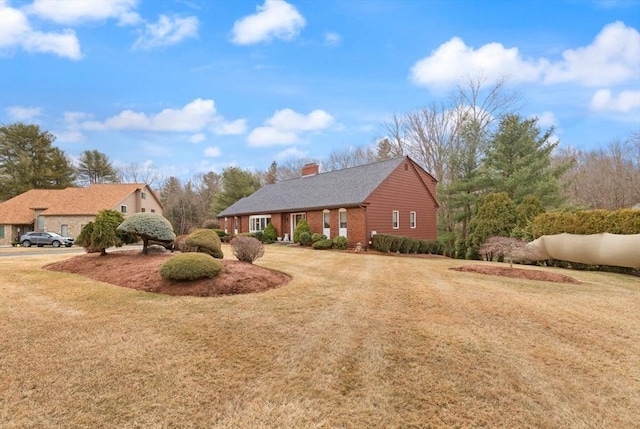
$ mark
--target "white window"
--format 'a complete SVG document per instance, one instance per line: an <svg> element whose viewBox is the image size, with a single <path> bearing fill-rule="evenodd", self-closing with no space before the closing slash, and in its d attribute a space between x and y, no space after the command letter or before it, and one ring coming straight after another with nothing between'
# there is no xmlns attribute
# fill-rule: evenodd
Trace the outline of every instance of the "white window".
<svg viewBox="0 0 640 429"><path fill-rule="evenodd" d="M127 211L127 206L125 205L121 205L120 208L121 213L126 213Z"/></svg>
<svg viewBox="0 0 640 429"><path fill-rule="evenodd" d="M399 211L394 210L393 212L392 210L392 225L393 229L398 229L399 227Z"/></svg>
<svg viewBox="0 0 640 429"><path fill-rule="evenodd" d="M259 216L249 216L249 222L250 232L259 232L263 231L270 221L271 215L261 215Z"/></svg>
<svg viewBox="0 0 640 429"><path fill-rule="evenodd" d="M37 229L42 230L44 230L45 226L45 224L44 220L45 220L43 216L38 216L37 219Z"/></svg>
<svg viewBox="0 0 640 429"><path fill-rule="evenodd" d="M339 220L340 228L342 229L346 229L347 227L347 214L346 209L340 209L339 212Z"/></svg>
<svg viewBox="0 0 640 429"><path fill-rule="evenodd" d="M330 227L330 211L328 210L324 210L323 213L323 228L325 229L329 229Z"/></svg>
<svg viewBox="0 0 640 429"><path fill-rule="evenodd" d="M416 228L416 213L415 211L411 211L410 214L410 228Z"/></svg>

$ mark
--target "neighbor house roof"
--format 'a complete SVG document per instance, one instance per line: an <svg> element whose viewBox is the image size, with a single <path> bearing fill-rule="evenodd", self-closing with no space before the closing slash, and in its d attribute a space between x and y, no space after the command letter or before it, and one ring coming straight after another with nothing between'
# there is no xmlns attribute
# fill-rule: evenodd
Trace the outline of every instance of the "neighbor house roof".
<svg viewBox="0 0 640 429"><path fill-rule="evenodd" d="M31 224L34 220L34 209L43 209L42 215L95 215L102 209L112 209L134 192L145 187L147 185L134 183L132 184L95 184L85 188L77 188L73 187L62 189L32 189L0 204L0 224Z"/></svg>
<svg viewBox="0 0 640 429"><path fill-rule="evenodd" d="M220 213L217 217L314 209L321 208L354 206L365 202L374 190L407 158L401 157L360 166L292 179L264 186L254 193L238 201Z"/></svg>

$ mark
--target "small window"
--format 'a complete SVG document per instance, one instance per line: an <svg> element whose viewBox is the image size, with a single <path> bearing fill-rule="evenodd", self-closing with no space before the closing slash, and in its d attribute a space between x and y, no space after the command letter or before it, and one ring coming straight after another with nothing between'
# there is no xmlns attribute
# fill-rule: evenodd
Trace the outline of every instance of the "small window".
<svg viewBox="0 0 640 429"><path fill-rule="evenodd" d="M121 213L127 213L127 206L125 205L121 205L120 208Z"/></svg>
<svg viewBox="0 0 640 429"><path fill-rule="evenodd" d="M0 238L5 238L5 229L4 225L0 225Z"/></svg>
<svg viewBox="0 0 640 429"><path fill-rule="evenodd" d="M144 212L142 213L146 212L146 208L141 208L141 212Z"/></svg>
<svg viewBox="0 0 640 429"><path fill-rule="evenodd" d="M141 192L141 199L145 200L146 198L146 194L145 192Z"/></svg>
<svg viewBox="0 0 640 429"><path fill-rule="evenodd" d="M38 216L37 219L37 229L42 230L44 230L45 226L45 224L44 220L45 220L43 216Z"/></svg>
<svg viewBox="0 0 640 429"><path fill-rule="evenodd" d="M410 214L410 228L416 228L416 213L415 211L411 211Z"/></svg>
<svg viewBox="0 0 640 429"><path fill-rule="evenodd" d="M347 213L345 209L340 209L339 214L339 220L340 228L345 229L347 228Z"/></svg>
<svg viewBox="0 0 640 429"><path fill-rule="evenodd" d="M392 210L392 225L393 229L398 229L399 227L399 211L394 210L393 212Z"/></svg>
<svg viewBox="0 0 640 429"><path fill-rule="evenodd" d="M155 213L155 209L151 209L151 213Z"/></svg>

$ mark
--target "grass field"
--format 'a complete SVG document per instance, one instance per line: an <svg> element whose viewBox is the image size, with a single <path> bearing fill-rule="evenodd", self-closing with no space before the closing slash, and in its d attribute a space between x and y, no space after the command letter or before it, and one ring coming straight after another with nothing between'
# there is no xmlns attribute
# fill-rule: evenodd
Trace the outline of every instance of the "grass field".
<svg viewBox="0 0 640 429"><path fill-rule="evenodd" d="M0 428L436 428L443 427L638 428L640 404L640 279L611 273L560 271L583 282L581 286L518 280L448 270L467 262L442 259L417 259L341 253L271 246L257 264L289 273L294 280L285 287L259 294L214 298L172 297L138 292L68 274L40 270L43 265L70 255L37 255L0 258Z"/></svg>

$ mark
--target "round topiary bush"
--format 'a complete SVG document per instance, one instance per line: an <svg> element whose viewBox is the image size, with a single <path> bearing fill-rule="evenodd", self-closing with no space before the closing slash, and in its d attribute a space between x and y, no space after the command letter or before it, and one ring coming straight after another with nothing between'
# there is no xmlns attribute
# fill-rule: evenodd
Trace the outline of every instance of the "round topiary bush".
<svg viewBox="0 0 640 429"><path fill-rule="evenodd" d="M187 236L185 240L185 244L190 247L196 248L196 252L206 253L218 259L223 259L223 253L221 249L221 241L218 235L214 230L208 229L196 229Z"/></svg>
<svg viewBox="0 0 640 429"><path fill-rule="evenodd" d="M333 238L334 247L337 249L341 250L345 250L349 247L348 246L349 243L347 238L343 236L339 236L334 239Z"/></svg>
<svg viewBox="0 0 640 429"><path fill-rule="evenodd" d="M312 245L313 249L319 250L323 250L332 248L334 243L333 244L333 240L327 239L321 239L317 241L315 241Z"/></svg>
<svg viewBox="0 0 640 429"><path fill-rule="evenodd" d="M299 238L299 243L302 245L307 245L311 243L311 234L308 232L304 231L300 233Z"/></svg>
<svg viewBox="0 0 640 429"><path fill-rule="evenodd" d="M159 270L161 276L166 279L182 281L189 280L193 280L206 277L212 278L216 276L222 271L223 267L222 262L215 259L208 255L201 253L185 253L174 256L170 258L162 264Z"/></svg>

